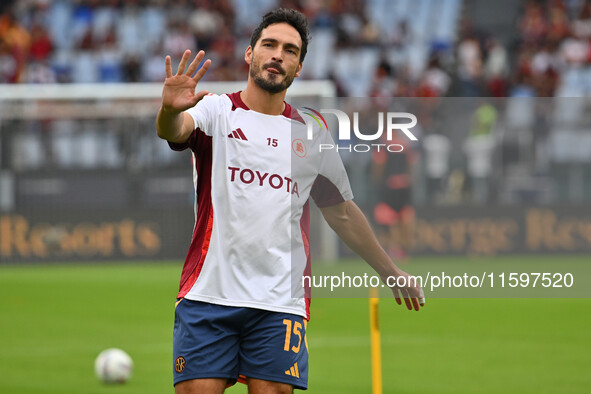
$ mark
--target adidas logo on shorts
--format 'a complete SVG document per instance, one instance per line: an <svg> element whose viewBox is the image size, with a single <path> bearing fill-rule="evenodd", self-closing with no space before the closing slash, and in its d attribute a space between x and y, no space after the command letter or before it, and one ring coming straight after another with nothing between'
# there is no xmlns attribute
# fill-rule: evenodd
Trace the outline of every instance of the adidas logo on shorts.
<svg viewBox="0 0 591 394"><path fill-rule="evenodd" d="M293 377L299 378L299 372L297 362L290 368L290 369L285 371L285 374L291 376L295 376Z"/></svg>

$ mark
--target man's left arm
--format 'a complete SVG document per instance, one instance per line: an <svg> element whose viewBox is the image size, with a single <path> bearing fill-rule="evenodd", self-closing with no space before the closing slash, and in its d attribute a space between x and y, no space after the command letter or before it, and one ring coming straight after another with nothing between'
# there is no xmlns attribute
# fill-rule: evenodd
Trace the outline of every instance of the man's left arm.
<svg viewBox="0 0 591 394"><path fill-rule="evenodd" d="M404 299L408 310L414 309L418 311L420 306L424 306L424 295L422 289L415 281L409 280L410 275L403 271L393 262L380 245L366 218L360 209L353 201L349 200L329 207L321 208L321 212L330 226L349 247L369 264L380 276L385 284L388 277L398 278L402 276L407 278L406 282L406 287L391 287L397 302L401 304L400 293Z"/></svg>

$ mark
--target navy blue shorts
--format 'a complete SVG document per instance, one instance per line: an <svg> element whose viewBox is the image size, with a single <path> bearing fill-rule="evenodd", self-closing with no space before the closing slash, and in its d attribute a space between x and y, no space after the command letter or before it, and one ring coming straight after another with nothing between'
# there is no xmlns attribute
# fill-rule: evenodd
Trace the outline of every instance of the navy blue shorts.
<svg viewBox="0 0 591 394"><path fill-rule="evenodd" d="M305 335L307 321L303 317L293 314L274 312L250 308L231 307L183 299L175 307L175 317L173 347L173 372L175 385L182 381L200 378L226 378L231 385L238 380L243 382L246 377L290 384L299 389L307 389L308 373L308 350Z"/></svg>

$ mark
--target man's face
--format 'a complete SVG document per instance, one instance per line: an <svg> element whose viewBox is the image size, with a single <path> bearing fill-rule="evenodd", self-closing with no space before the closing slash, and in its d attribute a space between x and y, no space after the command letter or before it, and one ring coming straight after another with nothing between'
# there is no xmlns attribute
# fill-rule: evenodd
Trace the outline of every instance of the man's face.
<svg viewBox="0 0 591 394"><path fill-rule="evenodd" d="M296 29L286 23L278 23L270 25L262 31L261 35L254 48L248 47L246 52L245 59L250 66L249 75L257 85L264 90L270 93L278 93L287 89L291 84L296 76L298 78L302 65L299 61L302 42L299 34Z"/></svg>

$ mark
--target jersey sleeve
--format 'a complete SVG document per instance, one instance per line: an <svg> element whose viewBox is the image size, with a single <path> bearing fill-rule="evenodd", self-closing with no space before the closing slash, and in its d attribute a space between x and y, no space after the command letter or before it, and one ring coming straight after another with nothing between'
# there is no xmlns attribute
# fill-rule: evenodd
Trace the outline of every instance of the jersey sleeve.
<svg viewBox="0 0 591 394"><path fill-rule="evenodd" d="M329 149L321 152L320 162L318 174L312 186L310 194L316 204L319 208L323 208L335 205L353 199L353 195L345 168L341 159L338 153L335 149ZM320 144L328 144L334 146L335 144L329 132L323 131L320 140Z"/></svg>
<svg viewBox="0 0 591 394"><path fill-rule="evenodd" d="M178 151L182 151L188 148L197 153L199 152L204 138L212 136L213 123L218 111L219 100L219 96L211 94L209 94L193 107L185 111L187 113L193 118L195 128L187 141L183 143L168 142L171 149Z"/></svg>

